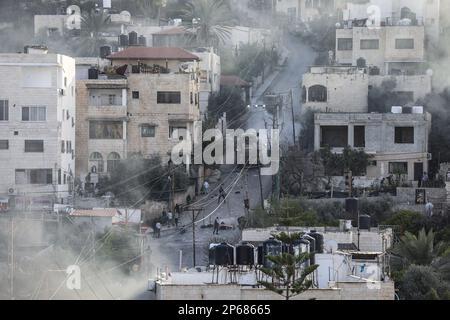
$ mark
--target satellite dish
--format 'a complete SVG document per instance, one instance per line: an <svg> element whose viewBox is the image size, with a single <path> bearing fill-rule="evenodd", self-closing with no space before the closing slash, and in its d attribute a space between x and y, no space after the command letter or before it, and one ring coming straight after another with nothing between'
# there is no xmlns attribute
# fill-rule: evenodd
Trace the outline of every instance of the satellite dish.
<svg viewBox="0 0 450 320"><path fill-rule="evenodd" d="M336 23L335 27L338 29L341 28L341 24L339 23L340 22Z"/></svg>
<svg viewBox="0 0 450 320"><path fill-rule="evenodd" d="M337 251L338 249L338 243L334 240L329 240L325 242L324 246L324 250L328 253L333 253Z"/></svg>
<svg viewBox="0 0 450 320"><path fill-rule="evenodd" d="M429 76L433 76L433 70L431 69L427 69L426 74Z"/></svg>
<svg viewBox="0 0 450 320"><path fill-rule="evenodd" d="M126 19L127 18L131 18L131 13L128 11L122 11L121 13L120 11L120 16L121 16Z"/></svg>

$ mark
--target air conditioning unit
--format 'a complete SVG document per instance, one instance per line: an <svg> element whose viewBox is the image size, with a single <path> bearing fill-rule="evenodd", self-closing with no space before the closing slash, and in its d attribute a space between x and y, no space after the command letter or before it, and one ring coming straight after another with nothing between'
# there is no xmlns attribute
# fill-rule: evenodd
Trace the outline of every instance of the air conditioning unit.
<svg viewBox="0 0 450 320"><path fill-rule="evenodd" d="M13 188L12 187L8 189L8 195L12 196L13 195L17 195L17 191Z"/></svg>

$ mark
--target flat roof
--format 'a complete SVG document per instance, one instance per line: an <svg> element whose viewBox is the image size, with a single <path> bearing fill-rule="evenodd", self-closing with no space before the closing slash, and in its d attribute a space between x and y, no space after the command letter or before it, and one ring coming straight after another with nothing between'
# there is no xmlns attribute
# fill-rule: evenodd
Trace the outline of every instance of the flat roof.
<svg viewBox="0 0 450 320"><path fill-rule="evenodd" d="M115 60L127 60L131 59L152 60L178 60L187 61L200 60L199 57L181 48L175 47L131 47L122 51L114 53L107 57L108 59Z"/></svg>

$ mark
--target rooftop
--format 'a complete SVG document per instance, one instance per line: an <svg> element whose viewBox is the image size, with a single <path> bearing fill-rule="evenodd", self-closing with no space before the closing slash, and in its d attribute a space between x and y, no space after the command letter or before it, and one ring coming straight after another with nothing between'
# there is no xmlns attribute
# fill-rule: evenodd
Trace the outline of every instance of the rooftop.
<svg viewBox="0 0 450 320"><path fill-rule="evenodd" d="M142 59L140 60L175 60L188 61L199 60L199 57L181 48L173 47L131 47L122 51L114 53L107 57L108 59L115 60Z"/></svg>
<svg viewBox="0 0 450 320"><path fill-rule="evenodd" d="M165 29L158 32L154 33L154 35L175 35L191 33L185 28L181 27L173 27L175 28Z"/></svg>

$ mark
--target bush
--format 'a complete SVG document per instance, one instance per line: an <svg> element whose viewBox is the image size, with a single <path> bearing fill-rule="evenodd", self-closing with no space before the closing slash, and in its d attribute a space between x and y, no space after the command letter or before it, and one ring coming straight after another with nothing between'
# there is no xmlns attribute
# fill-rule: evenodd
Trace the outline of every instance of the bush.
<svg viewBox="0 0 450 320"><path fill-rule="evenodd" d="M392 216L383 222L383 224L388 225L395 225L400 227L400 233L403 234L407 231L411 233L416 234L422 229L425 224L425 217L420 213L406 210L402 210L397 212Z"/></svg>
<svg viewBox="0 0 450 320"><path fill-rule="evenodd" d="M450 299L449 284L441 279L440 275L428 266L423 266L411 265L404 273L399 285L399 293L401 298L408 300L433 300Z"/></svg>

